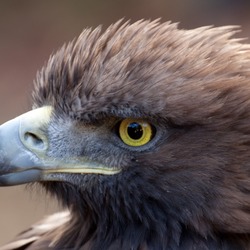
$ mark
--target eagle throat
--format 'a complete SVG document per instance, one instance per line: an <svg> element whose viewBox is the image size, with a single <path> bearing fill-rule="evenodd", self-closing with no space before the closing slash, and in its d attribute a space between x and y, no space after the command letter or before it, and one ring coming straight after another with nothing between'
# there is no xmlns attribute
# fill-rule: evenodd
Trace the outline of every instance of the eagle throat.
<svg viewBox="0 0 250 250"><path fill-rule="evenodd" d="M181 234L181 224L178 219L174 214L174 206L172 214L169 204L165 204L163 193L159 195L160 190L157 190L155 186L148 186L143 191L143 183L140 183L138 176L134 172L134 176L122 176L118 175L114 177L89 175L84 178L88 185L83 184L80 188L71 184L63 182L45 182L41 184L53 195L55 195L62 205L68 207L71 213L71 219L67 224L63 226L64 235L56 244L56 250L67 247L76 249L87 246L91 249L109 249L114 246L119 247L119 249L139 249L145 245L150 246L155 246L151 249L161 249L161 246L178 245ZM134 178L133 183L131 181L127 186L122 184L123 180ZM137 182L137 188L132 184Z"/></svg>

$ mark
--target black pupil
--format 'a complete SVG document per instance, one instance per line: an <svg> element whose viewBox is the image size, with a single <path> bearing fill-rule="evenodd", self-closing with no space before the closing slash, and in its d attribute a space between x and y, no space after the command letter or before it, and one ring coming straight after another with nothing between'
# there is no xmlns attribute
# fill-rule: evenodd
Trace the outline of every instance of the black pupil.
<svg viewBox="0 0 250 250"><path fill-rule="evenodd" d="M128 136L129 134L130 138L135 139L133 140L137 140L141 138L143 134L143 129L141 125L135 122L131 123L130 123L127 128Z"/></svg>

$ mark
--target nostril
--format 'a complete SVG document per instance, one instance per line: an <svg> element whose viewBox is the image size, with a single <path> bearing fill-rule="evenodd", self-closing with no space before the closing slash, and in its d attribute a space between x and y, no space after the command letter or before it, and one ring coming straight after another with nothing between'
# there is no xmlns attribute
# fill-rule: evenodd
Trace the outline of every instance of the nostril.
<svg viewBox="0 0 250 250"><path fill-rule="evenodd" d="M42 149L44 148L44 143L42 139L37 135L33 133L30 132L26 132L24 135L24 141L33 148Z"/></svg>

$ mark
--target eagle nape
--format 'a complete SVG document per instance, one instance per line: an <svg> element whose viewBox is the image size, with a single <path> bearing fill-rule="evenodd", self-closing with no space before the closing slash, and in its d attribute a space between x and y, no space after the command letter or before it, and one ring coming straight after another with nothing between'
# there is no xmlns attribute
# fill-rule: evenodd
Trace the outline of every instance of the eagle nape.
<svg viewBox="0 0 250 250"><path fill-rule="evenodd" d="M245 250L250 248L250 97L250 46L232 37L237 31L237 27L229 26L215 28L203 27L191 30L178 29L175 23L143 20L132 24L119 21L102 33L100 28L84 30L80 36L51 56L48 62L37 75L34 86L32 110L0 126L0 187L29 183L35 183L56 198L68 210L64 213L55 214L34 225L0 250L40 249L113 250L119 249L154 250L189 250L193 249L224 250Z"/></svg>

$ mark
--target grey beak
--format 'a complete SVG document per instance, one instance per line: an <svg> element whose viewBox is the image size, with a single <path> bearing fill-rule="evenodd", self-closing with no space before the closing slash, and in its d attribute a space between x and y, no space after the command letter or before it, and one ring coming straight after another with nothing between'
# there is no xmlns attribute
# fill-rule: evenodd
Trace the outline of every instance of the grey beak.
<svg viewBox="0 0 250 250"><path fill-rule="evenodd" d="M89 160L86 156L69 158L53 157L49 157L49 143L48 128L51 120L52 112L52 107L47 106L26 113L0 126L0 186L7 186L23 184L28 182L45 181L57 181L64 180L66 174L94 174L111 175L119 173L122 169L106 166L101 163Z"/></svg>
<svg viewBox="0 0 250 250"><path fill-rule="evenodd" d="M51 107L44 107L26 113L14 119L7 122L0 126L0 186L16 185L40 180L42 173L41 169L46 163L42 160L45 158L48 147L48 142L46 134L47 128L52 111Z"/></svg>

